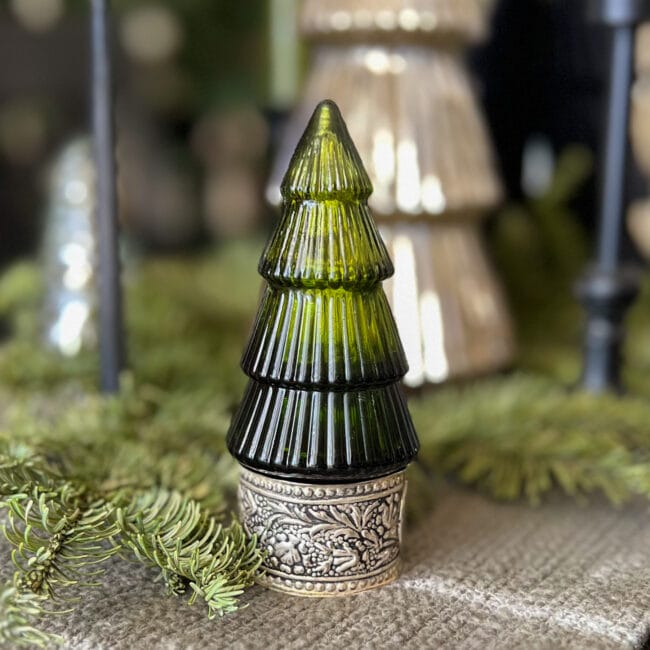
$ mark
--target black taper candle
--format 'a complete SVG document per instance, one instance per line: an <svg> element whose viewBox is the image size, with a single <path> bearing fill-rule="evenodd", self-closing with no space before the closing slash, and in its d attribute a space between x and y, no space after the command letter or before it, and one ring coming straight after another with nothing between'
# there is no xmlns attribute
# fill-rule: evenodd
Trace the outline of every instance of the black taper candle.
<svg viewBox="0 0 650 650"><path fill-rule="evenodd" d="M624 333L623 320L638 291L638 281L634 271L621 265L620 246L624 220L625 202L625 166L628 147L628 131L634 48L634 28L640 21L648 4L646 0L591 0L589 7L590 18L611 29L610 71L606 126L601 173L600 215L596 262L577 285L577 293L588 314L584 343L584 357L581 387L589 392L621 391L621 349Z"/></svg>
<svg viewBox="0 0 650 650"><path fill-rule="evenodd" d="M117 216L117 204L112 70L110 45L108 0L91 0L92 102L92 113L97 190L96 216L97 220L100 360L100 384L103 392L112 393L119 391L119 376L124 364L124 351L119 250L119 228Z"/></svg>

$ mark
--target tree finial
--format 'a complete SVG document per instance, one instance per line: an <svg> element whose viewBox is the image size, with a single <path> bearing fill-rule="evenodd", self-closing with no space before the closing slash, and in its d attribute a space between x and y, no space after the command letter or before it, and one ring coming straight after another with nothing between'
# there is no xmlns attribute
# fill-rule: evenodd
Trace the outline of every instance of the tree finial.
<svg viewBox="0 0 650 650"><path fill-rule="evenodd" d="M285 201L293 199L311 199L342 198L365 200L372 192L371 182L336 104L330 100L324 100L318 104L298 144L280 188Z"/></svg>

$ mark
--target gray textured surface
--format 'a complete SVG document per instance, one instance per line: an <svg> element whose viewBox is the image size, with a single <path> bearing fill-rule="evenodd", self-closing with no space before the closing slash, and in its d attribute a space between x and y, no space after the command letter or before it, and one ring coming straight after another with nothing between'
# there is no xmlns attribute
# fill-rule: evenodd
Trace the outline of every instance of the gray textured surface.
<svg viewBox="0 0 650 650"><path fill-rule="evenodd" d="M403 573L398 582L382 589L343 599L301 599L254 588L246 598L248 607L220 620L208 621L201 606L188 607L181 600L164 598L160 585L150 582L151 573L137 566L111 565L104 586L88 594L75 613L54 621L50 628L66 637L66 648L102 650L231 648L235 649L326 648L617 648L639 647L650 625L650 512L646 503L618 510L601 503L581 507L563 499L534 510L523 505L498 504L471 493L453 491L442 496L433 512L419 526L407 531Z"/></svg>

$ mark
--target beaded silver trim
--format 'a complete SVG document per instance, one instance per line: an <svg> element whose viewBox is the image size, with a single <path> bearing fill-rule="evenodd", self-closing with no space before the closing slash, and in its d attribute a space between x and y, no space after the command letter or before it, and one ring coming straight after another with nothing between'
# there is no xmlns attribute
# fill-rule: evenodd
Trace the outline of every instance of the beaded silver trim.
<svg viewBox="0 0 650 650"><path fill-rule="evenodd" d="M273 478L242 468L239 491L241 518L246 532L257 535L261 548L268 553L257 582L270 588L303 596L336 596L353 594L383 585L395 579L398 575L403 505L406 484L403 471L382 478L350 484L312 484L291 482Z"/></svg>

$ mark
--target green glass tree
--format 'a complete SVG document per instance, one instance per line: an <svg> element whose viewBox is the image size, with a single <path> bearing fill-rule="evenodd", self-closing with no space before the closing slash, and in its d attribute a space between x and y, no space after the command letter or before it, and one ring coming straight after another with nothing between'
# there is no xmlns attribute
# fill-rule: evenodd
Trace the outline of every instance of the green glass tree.
<svg viewBox="0 0 650 650"><path fill-rule="evenodd" d="M264 252L258 268L267 285L241 366L250 378L243 400L233 419L228 436L228 448L243 466L241 500L243 520L250 532L258 534L269 552L265 581L269 586L300 593L349 593L380 584L396 576L404 469L417 453L418 442L400 384L408 366L381 282L393 274L393 267L366 203L373 188L336 105L330 101L319 103L296 150L282 185L283 215ZM311 555L298 551L298 542L287 551L288 535L301 540L320 508L331 508L331 501L343 509L339 523L316 518L317 536L349 524L345 543L322 538L319 548L332 550L331 558L322 550ZM358 499L348 507L359 509L358 494L367 495L363 511L346 512L348 497ZM287 505L278 505L291 493L292 521L283 521ZM385 531L390 549L380 541ZM301 516L305 526L295 528Z"/></svg>

